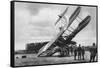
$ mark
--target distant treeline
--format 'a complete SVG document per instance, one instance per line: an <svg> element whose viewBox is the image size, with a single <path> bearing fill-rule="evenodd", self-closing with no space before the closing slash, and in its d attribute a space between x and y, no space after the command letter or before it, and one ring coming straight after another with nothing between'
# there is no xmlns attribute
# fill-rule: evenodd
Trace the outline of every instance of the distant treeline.
<svg viewBox="0 0 100 68"><path fill-rule="evenodd" d="M31 53L38 53L38 52L40 49L41 48L49 42L40 42L38 43L31 43L27 44L26 49L27 52L29 53L33 52Z"/></svg>
<svg viewBox="0 0 100 68"><path fill-rule="evenodd" d="M38 52L40 49L42 47L48 43L49 42L41 42L37 43L30 43L26 44L26 49L24 50L19 50L14 53L16 54L25 54L34 53L38 53Z"/></svg>
<svg viewBox="0 0 100 68"><path fill-rule="evenodd" d="M26 49L25 50L21 50L15 51L15 54L27 54L38 53L40 49L41 48L49 42L42 42L40 43L30 43L26 44ZM84 46L86 51L88 51L91 47L92 46Z"/></svg>

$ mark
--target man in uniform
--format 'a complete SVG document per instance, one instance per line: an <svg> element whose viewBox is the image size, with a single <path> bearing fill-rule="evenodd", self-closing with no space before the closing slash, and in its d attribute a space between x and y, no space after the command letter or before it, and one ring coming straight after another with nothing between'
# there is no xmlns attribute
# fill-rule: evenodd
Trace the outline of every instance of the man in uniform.
<svg viewBox="0 0 100 68"><path fill-rule="evenodd" d="M78 49L77 47L78 55L78 60L81 60L81 56L82 50L80 43Z"/></svg>
<svg viewBox="0 0 100 68"><path fill-rule="evenodd" d="M77 47L75 47L74 50L74 60L76 60L77 52Z"/></svg>
<svg viewBox="0 0 100 68"><path fill-rule="evenodd" d="M90 49L90 62L93 61L94 63L95 59L95 58L97 54L97 48L94 42L92 46Z"/></svg>
<svg viewBox="0 0 100 68"><path fill-rule="evenodd" d="M84 61L85 50L84 46L82 46L82 58Z"/></svg>
<svg viewBox="0 0 100 68"><path fill-rule="evenodd" d="M72 56L73 54L73 47L71 45L70 50Z"/></svg>

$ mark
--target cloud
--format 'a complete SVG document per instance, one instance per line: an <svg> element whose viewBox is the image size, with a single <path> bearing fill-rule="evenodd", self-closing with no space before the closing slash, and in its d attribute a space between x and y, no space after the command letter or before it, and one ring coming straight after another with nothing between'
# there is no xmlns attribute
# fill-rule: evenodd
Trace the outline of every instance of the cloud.
<svg viewBox="0 0 100 68"><path fill-rule="evenodd" d="M54 25L55 20L56 22L57 16L60 12L58 11L60 10L53 10L50 8L43 8L45 9L41 9L41 11L37 14L39 15L33 16L32 17L32 22L30 22L36 25L41 27L42 25L43 27L46 26L44 27Z"/></svg>

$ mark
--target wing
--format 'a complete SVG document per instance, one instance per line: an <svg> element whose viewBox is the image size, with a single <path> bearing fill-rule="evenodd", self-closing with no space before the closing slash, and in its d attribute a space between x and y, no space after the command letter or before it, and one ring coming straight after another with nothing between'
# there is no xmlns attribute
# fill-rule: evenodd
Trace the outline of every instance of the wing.
<svg viewBox="0 0 100 68"><path fill-rule="evenodd" d="M65 10L59 17L55 24L56 25L62 18L66 13L68 9L68 6Z"/></svg>
<svg viewBox="0 0 100 68"><path fill-rule="evenodd" d="M59 17L55 24L55 25L59 22L61 18Z"/></svg>
<svg viewBox="0 0 100 68"><path fill-rule="evenodd" d="M66 13L68 10L68 6L62 14L61 13L62 17L66 14Z"/></svg>
<svg viewBox="0 0 100 68"><path fill-rule="evenodd" d="M67 29L69 27L79 14L81 9L81 7L77 7L73 14L71 15L69 19L69 23Z"/></svg>

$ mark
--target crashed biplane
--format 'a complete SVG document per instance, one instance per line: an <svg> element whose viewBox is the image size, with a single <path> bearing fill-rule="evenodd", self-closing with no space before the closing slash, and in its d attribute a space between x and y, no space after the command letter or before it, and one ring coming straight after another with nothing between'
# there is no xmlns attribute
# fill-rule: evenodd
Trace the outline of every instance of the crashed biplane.
<svg viewBox="0 0 100 68"><path fill-rule="evenodd" d="M55 26L59 23L59 20L60 22L63 18L65 20L64 25L65 26L61 27L59 32L56 37L53 38L53 39L40 49L37 55L38 57L41 56L53 56L56 52L60 52L60 53L59 57L60 56L64 55L62 56L66 55L65 52L67 53L67 51L65 51L69 48L67 48L69 44L70 44L72 40L76 35L76 34L82 30L86 25L87 27L87 25L90 21L91 20L91 16L87 15L84 19L82 19L79 17L79 14L81 10L81 7L77 7L76 9L71 15L68 20L68 22L66 21L67 19L65 16L65 15L67 12L69 8L70 7L67 7L64 12L60 15L59 16L58 20L56 21ZM71 27L71 25L76 18L77 18L81 19L81 22L80 21L78 25L75 29ZM70 32L70 34L67 34L66 31ZM73 29L73 31L68 29L71 28ZM54 46L54 48L50 48L53 46Z"/></svg>

